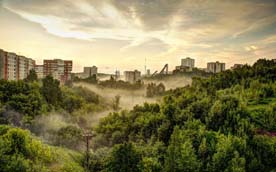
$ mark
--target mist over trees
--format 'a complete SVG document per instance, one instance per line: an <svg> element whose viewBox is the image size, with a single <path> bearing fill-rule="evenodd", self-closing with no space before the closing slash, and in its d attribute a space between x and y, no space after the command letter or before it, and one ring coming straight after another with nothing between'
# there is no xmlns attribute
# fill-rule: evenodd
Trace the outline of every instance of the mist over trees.
<svg viewBox="0 0 276 172"><path fill-rule="evenodd" d="M76 171L84 171L87 158L79 152L84 152L83 128L94 132L94 136L91 140L91 148L89 152L89 161L88 170L95 172L114 171L161 172L180 172L185 171L190 172L199 171L204 172L261 171L268 172L276 170L276 82L276 63L271 60L260 59L252 66L245 65L243 67L213 75L207 78L194 77L192 84L184 87L166 91L161 102L141 105L137 105L130 110L120 110L120 96L109 102L104 102L101 97L85 88L62 86L49 75L41 82L32 79L23 81L0 81L0 171ZM117 111L101 119L98 125L93 127L84 115L91 112L99 112L104 109L113 109ZM63 121L56 124L47 123L47 117L56 117L50 113L54 112L63 115ZM47 144L41 142L33 133L38 135L47 131ZM159 85L151 85L151 89L156 89ZM48 131L43 127L49 126ZM41 119L38 124L39 116Z"/></svg>
<svg viewBox="0 0 276 172"><path fill-rule="evenodd" d="M94 144L99 149L106 147L112 147L113 151L117 150L119 144L122 147L127 144L134 144L141 157L139 171L210 171L271 171L275 170L276 153L274 149L276 145L276 131L274 127L276 116L275 105L276 107L276 65L274 61L261 59L252 66L247 66L233 70L229 70L212 76L208 78L202 78L194 77L191 85L173 90L170 90L163 99L161 104L146 104L134 107L132 111L123 111L119 113L115 113L101 120L96 130L97 136ZM105 170L104 161L99 171ZM123 167L117 170L125 171ZM121 161L121 166L126 165ZM133 150L129 150L130 155ZM148 167L144 170L142 167Z"/></svg>

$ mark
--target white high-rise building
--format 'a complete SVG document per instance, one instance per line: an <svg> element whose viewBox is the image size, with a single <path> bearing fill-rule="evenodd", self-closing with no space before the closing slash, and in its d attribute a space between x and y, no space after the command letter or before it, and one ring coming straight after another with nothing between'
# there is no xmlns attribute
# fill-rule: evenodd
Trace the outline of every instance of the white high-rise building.
<svg viewBox="0 0 276 172"><path fill-rule="evenodd" d="M187 67L194 68L195 66L195 59L193 59L189 57L188 57L184 59L181 59L181 66L183 67Z"/></svg>

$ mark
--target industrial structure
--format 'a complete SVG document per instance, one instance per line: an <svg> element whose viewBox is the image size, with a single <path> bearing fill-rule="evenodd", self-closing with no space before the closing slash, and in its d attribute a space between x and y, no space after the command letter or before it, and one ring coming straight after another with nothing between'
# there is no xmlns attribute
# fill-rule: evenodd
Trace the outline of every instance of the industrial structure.
<svg viewBox="0 0 276 172"><path fill-rule="evenodd" d="M22 56L20 56L14 53L5 51L0 49L0 79L11 80L20 80L25 79L28 75L30 70L34 68L35 64L35 62L33 59Z"/></svg>
<svg viewBox="0 0 276 172"><path fill-rule="evenodd" d="M168 70L168 64L165 64L161 71L160 70L159 75L168 75L169 71ZM150 76L154 76L158 75L158 71L157 70Z"/></svg>
<svg viewBox="0 0 276 172"><path fill-rule="evenodd" d="M125 71L124 73L125 77L125 81L127 82L134 83L141 79L141 72L137 70L133 70L135 71Z"/></svg>
<svg viewBox="0 0 276 172"><path fill-rule="evenodd" d="M121 71L117 70L115 72L115 79L118 80L120 79L120 72Z"/></svg>
<svg viewBox="0 0 276 172"><path fill-rule="evenodd" d="M93 67L85 67L83 68L83 72L79 73L74 73L74 76L82 79L92 77L93 75L97 75L98 73L98 68L95 66L91 66Z"/></svg>
<svg viewBox="0 0 276 172"><path fill-rule="evenodd" d="M218 61L214 62L211 62L207 63L207 72L214 73L218 73L224 71L225 71L225 63L221 63Z"/></svg>

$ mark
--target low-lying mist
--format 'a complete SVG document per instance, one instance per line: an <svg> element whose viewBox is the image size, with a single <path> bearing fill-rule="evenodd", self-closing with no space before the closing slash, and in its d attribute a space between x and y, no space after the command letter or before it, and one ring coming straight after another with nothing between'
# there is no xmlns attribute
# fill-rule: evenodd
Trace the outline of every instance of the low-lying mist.
<svg viewBox="0 0 276 172"><path fill-rule="evenodd" d="M95 85L84 83L77 83L73 85L76 86L81 86L86 88L94 92L102 97L108 101L112 101L115 97L115 96L119 95L120 96L120 100L119 107L122 109L128 109L126 110L132 109L132 107L138 104L139 105L140 105L146 102L153 103L154 101L155 103L158 98L147 98L145 95L145 89L134 90L129 90L117 89L107 88L101 87L101 88Z"/></svg>
<svg viewBox="0 0 276 172"><path fill-rule="evenodd" d="M51 112L51 113L38 116L34 119L34 125L31 131L41 138L46 142L52 144L56 144L57 137L57 133L64 128L69 127L75 127L83 131L90 128L95 127L98 123L100 119L106 116L115 111L109 106L101 111L85 113L81 113L70 114L66 112ZM170 77L156 80L152 79L148 79L144 81L145 87L138 90L128 90L99 87L99 86L86 83L74 83L74 87L81 86L98 94L104 102L111 105L114 101L116 96L120 95L119 107L121 107L117 110L130 110L136 105L141 105L146 102L150 103L159 102L162 97L154 97L152 98L146 97L146 85L149 83L164 83L166 90L173 89L179 87L183 87L186 85L191 83L191 78L185 77ZM76 149L80 149L84 145L80 144Z"/></svg>
<svg viewBox="0 0 276 172"><path fill-rule="evenodd" d="M165 86L167 91L168 90L173 89L180 87L183 87L187 85L191 84L192 80L192 78L187 76L167 76L167 77L165 76L164 78L156 79L151 79L149 78L145 80L144 81L145 84L152 82L154 83L158 83L162 82Z"/></svg>

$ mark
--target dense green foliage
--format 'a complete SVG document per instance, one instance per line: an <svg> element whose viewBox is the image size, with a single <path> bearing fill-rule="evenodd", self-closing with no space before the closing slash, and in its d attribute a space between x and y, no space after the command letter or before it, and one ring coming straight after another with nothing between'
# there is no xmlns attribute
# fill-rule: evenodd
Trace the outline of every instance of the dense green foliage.
<svg viewBox="0 0 276 172"><path fill-rule="evenodd" d="M131 110L118 112L119 108L120 96L116 97L110 107L117 111L100 120L99 124L94 128L95 136L92 140L92 147L88 167L88 171L99 172L158 172L162 171L167 172L251 172L260 171L267 172L276 171L276 65L275 61L260 59L252 66L247 66L213 75L208 78L194 77L191 85L166 92L161 103L138 105ZM64 114L64 123L58 123L56 130L50 128L51 136L47 137L47 142L58 147L49 146L39 141L31 135L29 131L4 125L0 125L0 171L52 171L81 172L85 170L80 166L86 164L86 157L71 150L83 150L84 145L81 126L92 127L82 115L87 113L109 108L97 94L82 87L59 86L59 82L48 76L40 83L33 79L17 82L0 80L0 124L10 124L16 126L27 127L32 131L37 131L32 128L43 128L42 123L32 124L38 116L46 126L45 121L52 111Z"/></svg>
<svg viewBox="0 0 276 172"><path fill-rule="evenodd" d="M120 80L116 81L113 77L112 75L109 80L101 81L98 83L99 86L104 87L116 89L119 89L134 90L143 88L144 85L142 81L140 80L136 81L135 83L131 83Z"/></svg>
<svg viewBox="0 0 276 172"><path fill-rule="evenodd" d="M78 77L74 77L73 80L75 82L86 82L90 84L97 84L98 83L97 74L96 76L95 74L91 76L86 78L82 79Z"/></svg>
<svg viewBox="0 0 276 172"><path fill-rule="evenodd" d="M38 77L34 69L31 69L29 72L28 76L26 77L25 81L30 82L38 81Z"/></svg>
<svg viewBox="0 0 276 172"><path fill-rule="evenodd" d="M72 158L70 158L69 152L66 152L61 149L56 148L48 146L33 138L28 131L16 128L12 128L4 125L0 125L0 171L3 172L46 172L50 171L55 172L73 172L77 171L81 172L85 170L81 167L76 160L79 155L75 154L75 160Z"/></svg>
<svg viewBox="0 0 276 172"><path fill-rule="evenodd" d="M100 110L108 107L104 103L100 101L100 97L95 93L89 90L82 87L74 87L60 86L60 83L51 76L49 75L42 80L42 83L37 82L34 80L30 79L23 81L12 81L0 80L0 124L12 124L16 126L21 126L24 124L31 124L32 120L37 116L56 110L60 110L62 109L69 113L73 114L71 113L82 111L82 113L86 113Z"/></svg>
<svg viewBox="0 0 276 172"><path fill-rule="evenodd" d="M77 77L74 77L73 81L76 82L83 82L91 84L95 84L100 87L104 87L108 88L119 89L134 90L143 88L144 84L139 79L137 82L133 83L126 82L122 80L116 80L114 76L112 76L111 74L110 79L101 81L97 79L97 76L95 75L92 76L87 78L82 79Z"/></svg>
<svg viewBox="0 0 276 172"><path fill-rule="evenodd" d="M150 83L147 85L146 92L146 96L148 97L159 96L164 94L166 89L165 88L164 84L163 83L159 83L157 86L155 83Z"/></svg>
<svg viewBox="0 0 276 172"><path fill-rule="evenodd" d="M118 171L127 171L124 169L131 168L140 171L167 171L171 172L194 171L228 172L245 171L263 171L267 172L276 170L276 131L275 127L276 115L276 63L271 60L265 60L261 59L252 66L247 66L233 70L229 70L212 76L208 78L194 78L190 86L169 91L160 104L148 104L146 103L142 106L136 106L130 111L123 111L119 113L114 113L101 120L100 124L95 129L97 133L94 144L94 148L100 150L107 146L112 148L111 153L99 159L94 159L91 168L97 171L115 169ZM122 154L130 160L134 158L138 160L126 167L127 163L121 158ZM126 148L130 144L132 148ZM93 156L97 156L97 150ZM136 163L138 167L133 167Z"/></svg>
<svg viewBox="0 0 276 172"><path fill-rule="evenodd" d="M39 85L36 83L27 83L23 81L17 81L19 82L1 80L0 83L0 108L2 105L2 111L0 114L0 123L12 123L16 125L20 126L22 121L25 121L29 119L27 118L32 118L37 115L40 114L43 109L43 98L41 94L40 95Z"/></svg>

